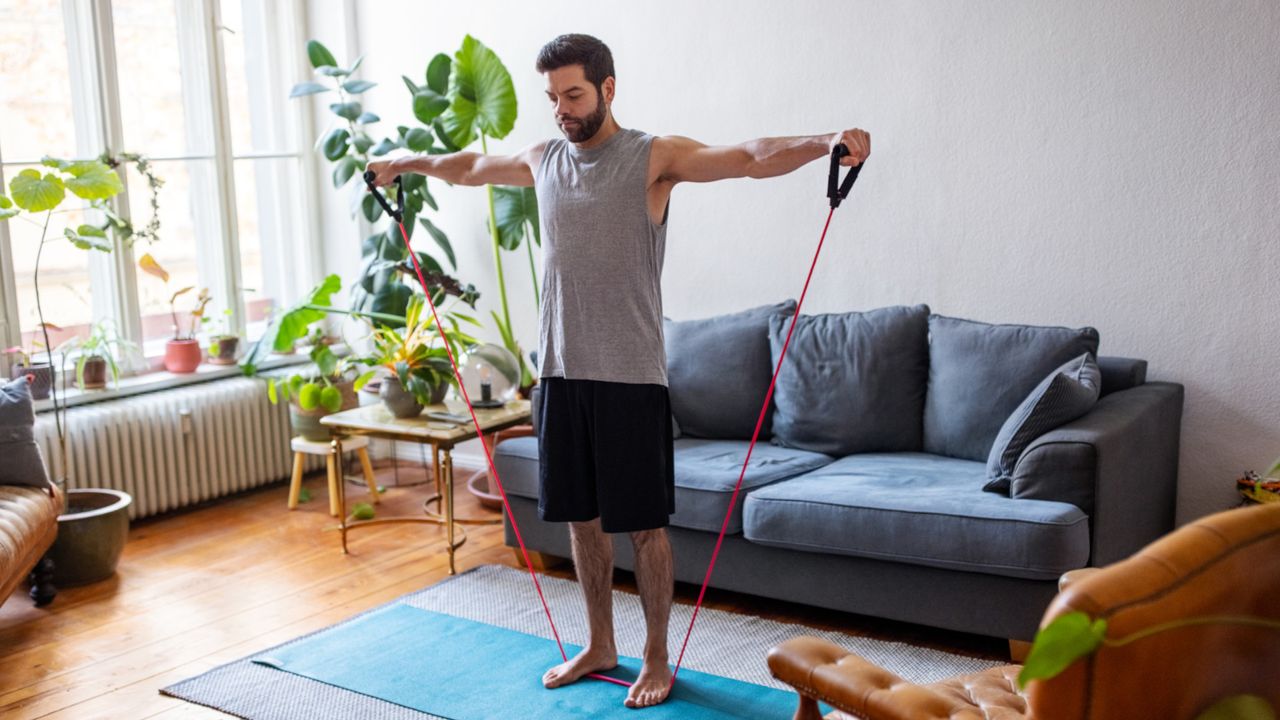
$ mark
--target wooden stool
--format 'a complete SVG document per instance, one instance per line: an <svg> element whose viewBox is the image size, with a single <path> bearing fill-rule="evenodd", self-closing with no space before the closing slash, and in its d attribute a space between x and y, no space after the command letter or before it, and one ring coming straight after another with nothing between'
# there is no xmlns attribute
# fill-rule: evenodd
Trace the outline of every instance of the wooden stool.
<svg viewBox="0 0 1280 720"><path fill-rule="evenodd" d="M291 442L294 458L292 477L288 503L288 510L296 509L300 494L304 460L303 455L325 455L327 460L327 476L331 516L338 517L338 482L343 482L343 476L341 459L336 457L331 442L312 441L299 436L293 438ZM353 451L357 453L361 464L364 478L375 503L380 503L373 472L367 453L368 438L363 436L343 437L342 444L344 452Z"/></svg>

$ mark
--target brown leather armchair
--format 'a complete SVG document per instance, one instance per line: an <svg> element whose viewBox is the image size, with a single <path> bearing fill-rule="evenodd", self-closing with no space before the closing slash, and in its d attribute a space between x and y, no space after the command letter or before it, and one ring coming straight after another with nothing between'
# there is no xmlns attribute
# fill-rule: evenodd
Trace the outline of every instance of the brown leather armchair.
<svg viewBox="0 0 1280 720"><path fill-rule="evenodd" d="M1262 696L1280 711L1280 630L1228 623L1210 623L1160 631L1124 646L1103 646L1050 680L1030 681L1024 694L1017 690L1018 665L1005 666L925 685L915 685L824 640L798 636L771 649L767 660L773 676L795 687L801 696L795 720L819 719L818 700L862 719L921 720L932 718L1088 718L1093 719L1192 718L1225 696L1249 693ZM1107 638L1116 639L1178 619L1214 616L1246 616L1280 620L1280 502L1223 512L1200 519L1152 543L1132 557L1067 582L1044 614L1041 627L1064 613L1078 610L1108 621Z"/></svg>

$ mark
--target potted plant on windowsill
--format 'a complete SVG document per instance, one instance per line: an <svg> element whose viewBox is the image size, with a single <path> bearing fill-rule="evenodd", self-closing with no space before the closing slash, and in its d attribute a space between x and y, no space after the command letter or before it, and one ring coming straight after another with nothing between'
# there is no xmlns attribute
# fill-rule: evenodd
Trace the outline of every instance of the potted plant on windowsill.
<svg viewBox="0 0 1280 720"><path fill-rule="evenodd" d="M190 314L190 321L184 333L178 318L176 303L179 297L194 289L192 285L176 291L170 298L171 314L174 324L174 337L166 342L164 360L165 369L173 373L193 373L202 361L202 352L198 341L195 336L197 327L211 298L207 288L199 290L195 304Z"/></svg>
<svg viewBox="0 0 1280 720"><path fill-rule="evenodd" d="M208 350L208 361L213 364L222 365L235 365L239 341L239 337L231 332L231 308L223 309L219 319L203 318L202 322L215 322L218 326L210 337L210 342Z"/></svg>
<svg viewBox="0 0 1280 720"><path fill-rule="evenodd" d="M32 351L28 352L20 346L16 346L5 349L5 353L17 357L12 363L10 377L14 379L24 376L31 376L30 391L33 400L47 399L50 395L54 380L54 373L52 364L48 361L33 361L32 356L38 348L43 348L43 344L38 340L33 340L32 345ZM60 330L57 326L49 324L47 329Z"/></svg>
<svg viewBox="0 0 1280 720"><path fill-rule="evenodd" d="M88 337L84 338L74 338L62 344L58 350L64 362L72 352L76 354L75 374L77 386L82 390L94 390L106 387L109 369L112 383L119 384L119 365L117 360L138 352L137 345L121 337L110 320L103 320L94 324Z"/></svg>

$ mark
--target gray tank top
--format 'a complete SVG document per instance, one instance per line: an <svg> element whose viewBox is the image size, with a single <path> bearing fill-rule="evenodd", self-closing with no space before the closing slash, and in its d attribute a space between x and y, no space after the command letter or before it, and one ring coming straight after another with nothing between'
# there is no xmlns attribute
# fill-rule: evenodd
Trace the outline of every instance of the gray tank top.
<svg viewBox="0 0 1280 720"><path fill-rule="evenodd" d="M543 283L538 356L539 376L667 385L667 375L660 282L664 258L667 217L664 209L663 225L653 224L647 209L647 172L652 136L634 129L620 129L600 146L583 150L561 137L548 141L534 178L542 231Z"/></svg>

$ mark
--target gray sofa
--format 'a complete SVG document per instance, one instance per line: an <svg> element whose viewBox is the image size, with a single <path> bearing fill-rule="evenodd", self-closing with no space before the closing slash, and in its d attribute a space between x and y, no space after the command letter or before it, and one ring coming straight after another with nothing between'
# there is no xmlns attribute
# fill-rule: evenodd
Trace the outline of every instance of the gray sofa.
<svg viewBox="0 0 1280 720"><path fill-rule="evenodd" d="M676 510L669 529L679 582L701 583L757 421L762 426L711 582L712 587L862 614L1011 639L1030 640L1063 572L1118 561L1173 528L1183 390L1179 384L1147 381L1144 360L1097 356L1096 330L987 324L930 314L926 306L799 317L765 418L758 417L796 305L791 300L714 318L664 323L670 390L675 421ZM571 556L567 528L537 520L538 444L536 436L503 441L493 455L528 548L552 555ZM1022 429L1002 471L992 450L1008 440L1016 417L1042 393L1058 367L1087 359L1100 379L1088 412L1063 424L1042 420ZM618 542L615 556L618 567L634 569L630 543ZM534 424L538 426L541 396L534 389ZM505 542L517 545L508 521Z"/></svg>

